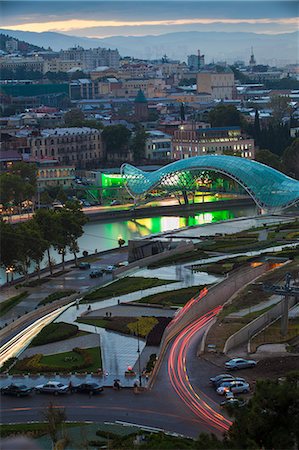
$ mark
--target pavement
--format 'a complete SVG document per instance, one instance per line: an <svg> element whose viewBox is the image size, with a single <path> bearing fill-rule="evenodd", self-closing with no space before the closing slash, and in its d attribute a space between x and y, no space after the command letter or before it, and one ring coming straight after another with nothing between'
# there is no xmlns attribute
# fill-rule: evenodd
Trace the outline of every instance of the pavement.
<svg viewBox="0 0 299 450"><path fill-rule="evenodd" d="M64 341L55 342L48 344L37 346L27 348L20 356L19 359L22 359L37 354L50 355L72 351L75 348L83 348L81 349L99 347L100 343L99 339L99 335L94 333L63 340Z"/></svg>
<svg viewBox="0 0 299 450"><path fill-rule="evenodd" d="M281 301L282 297L279 295L272 295L268 300L261 302L257 305L246 308L230 314L226 317L229 319L238 318L243 317L251 313L255 312L260 311L270 306L273 306Z"/></svg>
<svg viewBox="0 0 299 450"><path fill-rule="evenodd" d="M145 306L140 303L140 306L136 305L133 306L129 305L117 305L106 308L102 308L91 311L84 315L84 317L92 318L93 317L104 317L111 312L112 317L135 317L146 316L153 317L151 316L158 317L171 317L175 314L176 310L168 308L160 308Z"/></svg>

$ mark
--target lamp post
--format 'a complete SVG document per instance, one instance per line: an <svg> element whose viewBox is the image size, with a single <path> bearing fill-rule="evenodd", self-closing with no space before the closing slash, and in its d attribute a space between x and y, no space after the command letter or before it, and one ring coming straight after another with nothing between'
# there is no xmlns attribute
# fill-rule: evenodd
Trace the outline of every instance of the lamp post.
<svg viewBox="0 0 299 450"><path fill-rule="evenodd" d="M137 324L137 341L138 345L137 349L138 357L138 362L139 378L139 383L140 387L142 386L142 382L141 369L140 352L140 345L139 336L139 332L138 321Z"/></svg>

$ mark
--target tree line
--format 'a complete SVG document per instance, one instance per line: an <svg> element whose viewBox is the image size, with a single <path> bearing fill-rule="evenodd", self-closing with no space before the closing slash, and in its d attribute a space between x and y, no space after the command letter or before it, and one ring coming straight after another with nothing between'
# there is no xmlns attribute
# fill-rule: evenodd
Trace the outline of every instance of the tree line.
<svg viewBox="0 0 299 450"><path fill-rule="evenodd" d="M41 261L47 256L49 272L53 275L53 266L55 262L51 259L50 250L52 248L56 250L61 255L62 269L65 270L65 256L67 251L71 252L74 256L76 266L77 264L77 255L79 251L78 239L83 233L83 226L88 220L82 211L80 203L76 201L68 201L63 207L56 210L50 210L40 209L34 214L33 218L22 223L12 224L2 220L0 222L0 240L1 252L0 265L6 270L7 278L7 282L9 282L9 272L13 276L13 271L22 275L27 279L32 265L35 265L35 270L40 278Z"/></svg>

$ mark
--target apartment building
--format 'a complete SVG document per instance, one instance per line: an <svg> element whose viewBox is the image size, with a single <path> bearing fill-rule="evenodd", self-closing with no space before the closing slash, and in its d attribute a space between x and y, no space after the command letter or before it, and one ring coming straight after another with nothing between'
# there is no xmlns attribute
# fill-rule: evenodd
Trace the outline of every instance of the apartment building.
<svg viewBox="0 0 299 450"><path fill-rule="evenodd" d="M172 144L171 135L164 133L159 130L152 130L147 133L147 137L145 147L145 155L147 159L154 160L171 160L172 154Z"/></svg>
<svg viewBox="0 0 299 450"><path fill-rule="evenodd" d="M23 69L29 71L36 71L43 72L43 69L44 61L42 58L38 57L3 57L1 58L0 59L0 71L4 69L12 70L14 71L19 69Z"/></svg>
<svg viewBox="0 0 299 450"><path fill-rule="evenodd" d="M116 48L115 50L98 47L99 48L85 49L79 46L65 50L60 50L59 56L61 60L72 61L82 61L83 67L87 70L92 70L100 66L105 66L112 67L118 69L119 65L120 56L118 51Z"/></svg>
<svg viewBox="0 0 299 450"><path fill-rule="evenodd" d="M195 156L208 155L219 155L224 154L243 157L250 159L254 159L255 153L254 144L254 140L241 133L241 129L235 126L229 127L199 128L199 129L187 124L181 126L176 130L174 132L172 140L172 159L183 159Z"/></svg>
<svg viewBox="0 0 299 450"><path fill-rule="evenodd" d="M83 70L83 61L63 60L56 58L55 59L51 59L47 60L44 61L43 69L43 73L52 72L56 73L61 72L67 72L71 70L71 69L78 68L78 70Z"/></svg>
<svg viewBox="0 0 299 450"><path fill-rule="evenodd" d="M217 70L213 71L202 71L197 74L197 94L210 94L212 99L233 99L234 95L234 76L233 72L228 68L222 67Z"/></svg>
<svg viewBox="0 0 299 450"><path fill-rule="evenodd" d="M70 164L80 168L88 168L98 164L103 157L103 146L101 136L101 131L87 127L73 128L58 128L41 130L40 133L32 134L28 139L32 157L39 160L49 157L56 160L61 164L69 165Z"/></svg>

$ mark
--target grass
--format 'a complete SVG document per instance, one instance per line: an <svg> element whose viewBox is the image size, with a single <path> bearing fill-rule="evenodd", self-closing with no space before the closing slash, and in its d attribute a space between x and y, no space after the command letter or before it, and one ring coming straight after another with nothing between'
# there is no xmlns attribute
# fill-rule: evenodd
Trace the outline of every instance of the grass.
<svg viewBox="0 0 299 450"><path fill-rule="evenodd" d="M19 434L25 434L30 433L30 435L33 433L39 436L43 435L48 434L48 427L49 427L48 423L39 422L35 423L26 423L6 424L2 424L0 430L0 435L2 439L10 435ZM68 427L73 427L87 425L86 423L74 422L69 423L65 423L64 426Z"/></svg>
<svg viewBox="0 0 299 450"><path fill-rule="evenodd" d="M76 322L84 323L111 330L117 332L127 334L137 334L137 329L138 327L138 332L141 337L146 337L158 322L158 320L153 317L113 317L108 319L102 318L82 318L78 318Z"/></svg>
<svg viewBox="0 0 299 450"><path fill-rule="evenodd" d="M91 302L101 300L112 297L116 295L122 295L137 291L168 284L176 282L172 280L164 280L157 278L131 277L126 277L112 283L107 286L101 287L89 293L83 298L82 303Z"/></svg>
<svg viewBox="0 0 299 450"><path fill-rule="evenodd" d="M286 336L281 336L281 320L276 321L257 335L251 340L252 347L252 351L256 351L257 347L263 344L268 343L286 343L299 335L299 318L289 319L288 326L288 332Z"/></svg>
<svg viewBox="0 0 299 450"><path fill-rule="evenodd" d="M230 314L246 308L249 308L259 304L260 303L269 299L272 294L269 292L264 292L261 286L252 284L243 289L237 296L233 301L233 302L223 307L223 308L219 315L219 318L222 319Z"/></svg>
<svg viewBox="0 0 299 450"><path fill-rule="evenodd" d="M205 251L197 249L195 249L195 250L187 252L183 254L181 254L170 256L149 265L147 268L152 269L174 264L194 261L200 259L205 258L209 256Z"/></svg>
<svg viewBox="0 0 299 450"><path fill-rule="evenodd" d="M75 366L83 363L83 357L74 351L60 353L59 354L43 356L40 363L48 366L49 367L60 367L62 371L69 371L77 369ZM91 357L92 361L91 365L80 370L80 369L76 370L79 372L97 372L99 368L102 368L102 363L101 352L99 347L95 347L93 348L85 349Z"/></svg>
<svg viewBox="0 0 299 450"><path fill-rule="evenodd" d="M199 294L200 290L205 286L194 286L192 287L184 288L173 291L168 291L159 293L144 297L137 303L141 303L156 304L162 306L182 306L187 303L190 299Z"/></svg>
<svg viewBox="0 0 299 450"><path fill-rule="evenodd" d="M14 307L19 304L22 300L28 296L28 291L25 291L4 301L0 303L0 317L2 317L4 315Z"/></svg>
<svg viewBox="0 0 299 450"><path fill-rule="evenodd" d="M81 318L77 318L77 322L95 326L111 330L117 332L127 334L131 333L127 327L128 324L131 323L135 320L137 321L137 317L131 318L133 317L113 317L108 319L102 318L89 318L85 317Z"/></svg>
<svg viewBox="0 0 299 450"><path fill-rule="evenodd" d="M77 337L79 332L78 326L72 324L61 322L56 323L52 322L44 327L36 337L31 341L30 347L46 344L59 341L64 340L71 337Z"/></svg>
<svg viewBox="0 0 299 450"><path fill-rule="evenodd" d="M71 295L76 293L76 291L74 290L66 290L64 291L58 291L51 294L50 294L41 301L39 302L38 306L45 305L52 302L62 298L67 297Z"/></svg>

